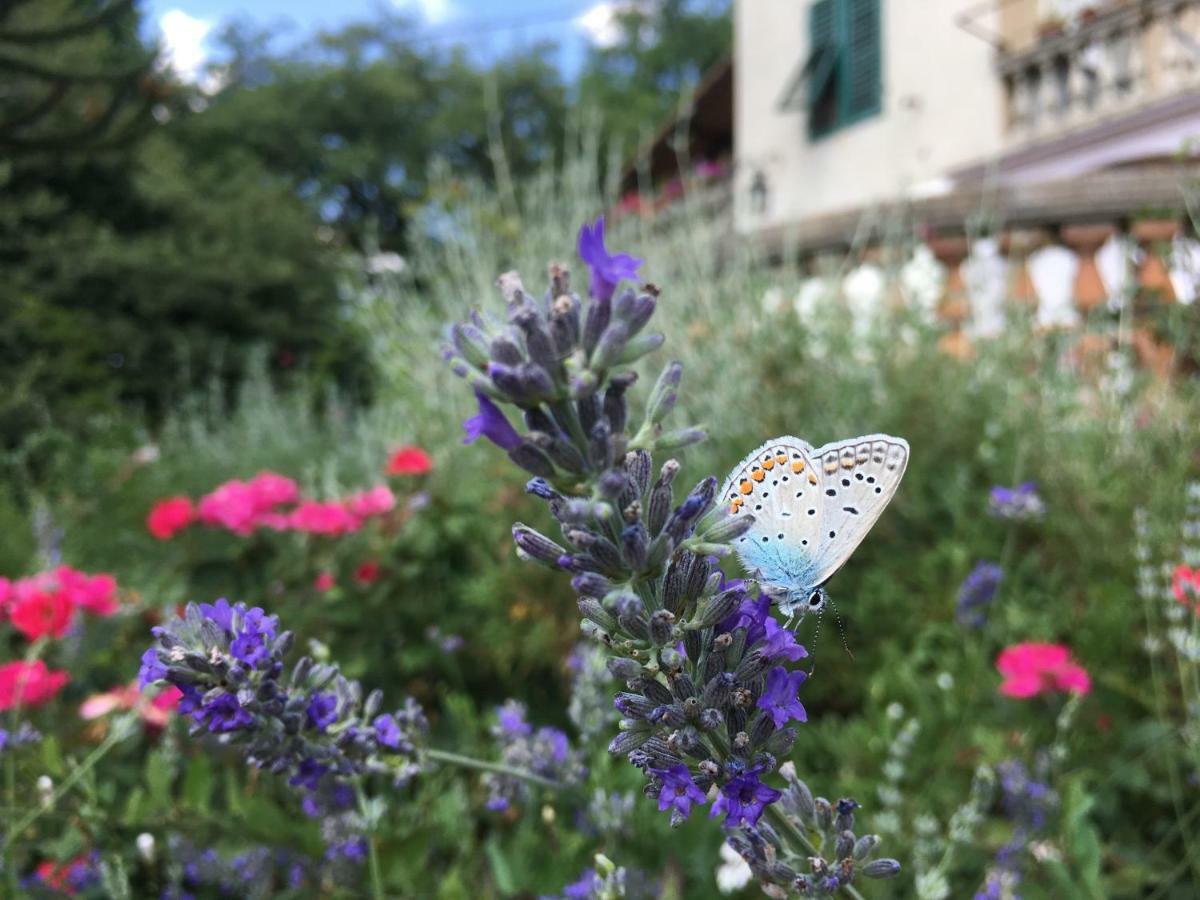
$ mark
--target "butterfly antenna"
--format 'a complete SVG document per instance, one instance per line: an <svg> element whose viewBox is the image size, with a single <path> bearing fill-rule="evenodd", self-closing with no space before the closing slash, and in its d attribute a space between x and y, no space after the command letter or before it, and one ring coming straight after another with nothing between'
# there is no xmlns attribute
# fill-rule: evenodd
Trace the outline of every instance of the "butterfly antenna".
<svg viewBox="0 0 1200 900"><path fill-rule="evenodd" d="M831 597L829 603L842 640L843 648L851 660L855 661L854 655L849 648L843 619L838 612L836 605Z"/></svg>
<svg viewBox="0 0 1200 900"><path fill-rule="evenodd" d="M811 649L810 656L812 660L812 664L808 672L808 677L812 678L815 672L816 654L817 644L821 629L821 625L823 618L823 610L816 613L817 619L811 641Z"/></svg>

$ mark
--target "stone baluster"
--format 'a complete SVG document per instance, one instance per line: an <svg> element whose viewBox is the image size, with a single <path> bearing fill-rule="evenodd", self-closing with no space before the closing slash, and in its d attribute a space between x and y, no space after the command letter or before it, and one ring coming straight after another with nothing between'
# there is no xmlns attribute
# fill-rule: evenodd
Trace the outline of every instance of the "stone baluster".
<svg viewBox="0 0 1200 900"><path fill-rule="evenodd" d="M962 266L969 250L967 239L960 235L931 237L927 243L936 258L944 268L946 273L944 292L938 311L938 317L949 324L950 330L939 341L939 347L946 353L965 359L971 355L971 345L964 329L964 324L970 312L963 279Z"/></svg>
<svg viewBox="0 0 1200 900"><path fill-rule="evenodd" d="M1116 231L1112 225L1076 225L1063 228L1062 237L1064 241L1078 256L1079 264L1074 287L1074 295L1077 306L1085 314L1107 302L1108 292L1097 266L1095 255L1098 250Z"/></svg>
<svg viewBox="0 0 1200 900"><path fill-rule="evenodd" d="M1174 301L1175 295L1166 258L1172 241L1178 231L1177 223L1170 220L1144 220L1134 224L1132 232L1141 250L1141 259L1138 271L1138 282L1141 293L1153 300Z"/></svg>

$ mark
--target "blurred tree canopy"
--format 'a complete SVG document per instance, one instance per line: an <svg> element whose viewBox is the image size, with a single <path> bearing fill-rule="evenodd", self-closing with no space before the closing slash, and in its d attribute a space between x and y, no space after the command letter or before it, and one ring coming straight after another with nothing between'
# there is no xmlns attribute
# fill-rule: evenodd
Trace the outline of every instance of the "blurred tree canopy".
<svg viewBox="0 0 1200 900"><path fill-rule="evenodd" d="M621 40L591 53L577 85L568 84L545 43L489 63L423 40L411 21L388 12L279 50L269 33L238 24L224 30L211 70L199 84L185 83L157 60L157 48L146 43L136 0L0 0L0 377L9 388L0 402L0 446L14 447L39 428L77 430L92 416L124 403L156 414L197 386L237 384L252 348L265 348L279 377L294 370L369 397L370 379L362 337L337 287L346 252L403 251L430 203L428 171L435 162L464 177L496 178L495 147L504 147L505 175L520 180L562 152L569 98L597 108L624 145L655 124L684 88L729 46L728 4L671 0L622 14Z"/></svg>

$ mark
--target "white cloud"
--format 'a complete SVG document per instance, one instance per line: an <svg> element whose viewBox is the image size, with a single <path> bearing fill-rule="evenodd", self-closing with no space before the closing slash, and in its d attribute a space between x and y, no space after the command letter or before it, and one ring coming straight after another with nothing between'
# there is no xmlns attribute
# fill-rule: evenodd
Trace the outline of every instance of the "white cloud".
<svg viewBox="0 0 1200 900"><path fill-rule="evenodd" d="M179 78L192 83L199 81L209 53L206 42L215 25L212 21L196 18L179 9L172 9L164 13L158 20L163 42L163 61Z"/></svg>
<svg viewBox="0 0 1200 900"><path fill-rule="evenodd" d="M452 18L458 11L452 0L395 0L396 5L403 10L412 12L418 15L425 23L433 25L440 24Z"/></svg>
<svg viewBox="0 0 1200 900"><path fill-rule="evenodd" d="M622 27L619 19L619 15L641 8L652 12L654 0L602 0L591 6L573 20L576 27L582 31L591 42L602 48L609 48L618 43L622 36ZM643 36L648 37L650 32L646 31Z"/></svg>

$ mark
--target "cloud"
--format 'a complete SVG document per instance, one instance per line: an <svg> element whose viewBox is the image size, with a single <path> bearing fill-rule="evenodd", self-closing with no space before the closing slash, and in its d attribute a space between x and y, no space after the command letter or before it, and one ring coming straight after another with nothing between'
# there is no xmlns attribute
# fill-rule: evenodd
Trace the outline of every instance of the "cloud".
<svg viewBox="0 0 1200 900"><path fill-rule="evenodd" d="M440 24L452 18L458 11L453 0L395 0L396 5L403 10L412 12L420 17L425 23L433 25Z"/></svg>
<svg viewBox="0 0 1200 900"><path fill-rule="evenodd" d="M591 6L573 20L576 27L581 30L592 43L602 48L610 48L621 41L623 30L618 16L640 8L647 12L652 12L654 7L653 0L602 0Z"/></svg>
<svg viewBox="0 0 1200 900"><path fill-rule="evenodd" d="M209 51L205 43L214 26L213 21L196 18L179 9L170 9L161 16L158 23L162 35L163 47L163 62L182 80L194 83L201 78Z"/></svg>

